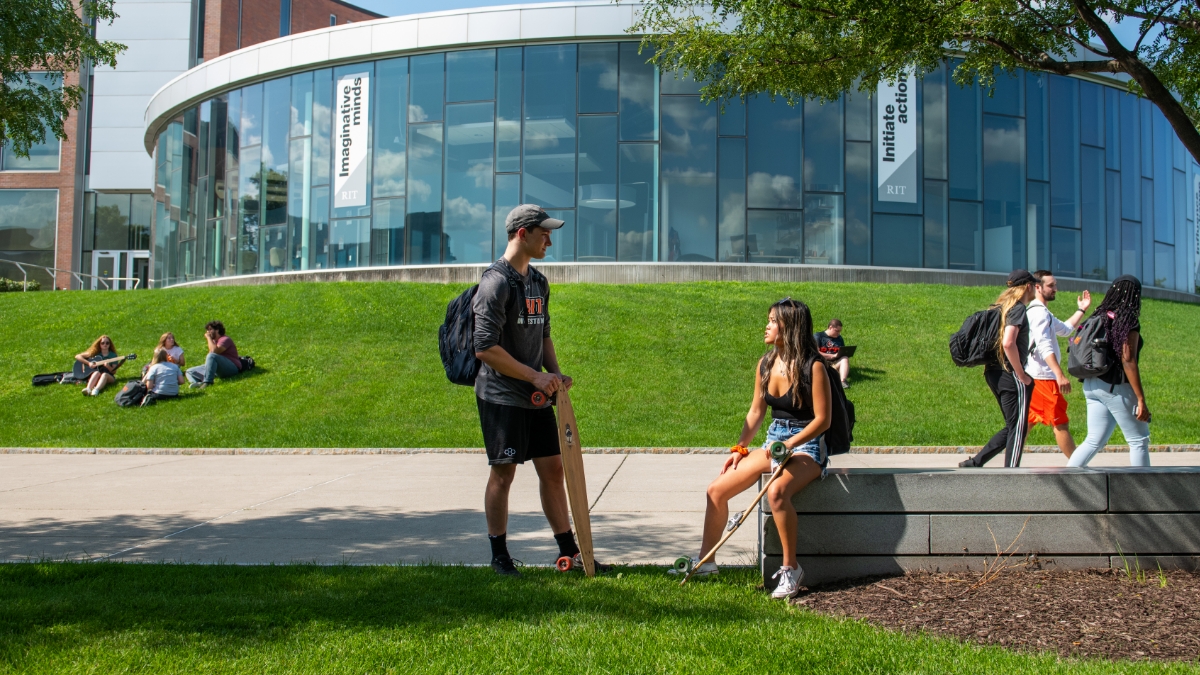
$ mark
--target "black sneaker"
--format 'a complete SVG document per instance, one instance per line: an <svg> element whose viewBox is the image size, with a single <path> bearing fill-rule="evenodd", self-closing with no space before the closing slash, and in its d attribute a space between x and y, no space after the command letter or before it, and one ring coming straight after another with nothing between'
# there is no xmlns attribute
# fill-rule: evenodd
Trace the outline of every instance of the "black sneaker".
<svg viewBox="0 0 1200 675"><path fill-rule="evenodd" d="M974 458L969 458L957 464L961 468L978 468L978 464L975 464Z"/></svg>
<svg viewBox="0 0 1200 675"><path fill-rule="evenodd" d="M523 576L516 567L515 562L510 556L505 555L503 556L497 556L492 559L491 564L492 569L498 574L504 576L519 577Z"/></svg>
<svg viewBox="0 0 1200 675"><path fill-rule="evenodd" d="M595 560L593 560L596 575L597 574L604 574L612 571L613 567L612 565L605 564ZM577 553L574 557L574 568L583 571L584 569L581 553Z"/></svg>

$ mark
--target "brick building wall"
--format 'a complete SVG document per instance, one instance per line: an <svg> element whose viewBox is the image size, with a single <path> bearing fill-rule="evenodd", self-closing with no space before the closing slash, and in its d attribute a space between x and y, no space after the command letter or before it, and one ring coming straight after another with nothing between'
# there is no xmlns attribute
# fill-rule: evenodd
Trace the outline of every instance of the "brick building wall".
<svg viewBox="0 0 1200 675"><path fill-rule="evenodd" d="M241 48L280 37L280 0L239 0L205 0L204 59L208 60ZM352 22L369 21L383 16L338 0L292 0L291 9L290 35L330 27L330 16L336 17L336 25ZM239 6L241 12L240 45L239 38Z"/></svg>

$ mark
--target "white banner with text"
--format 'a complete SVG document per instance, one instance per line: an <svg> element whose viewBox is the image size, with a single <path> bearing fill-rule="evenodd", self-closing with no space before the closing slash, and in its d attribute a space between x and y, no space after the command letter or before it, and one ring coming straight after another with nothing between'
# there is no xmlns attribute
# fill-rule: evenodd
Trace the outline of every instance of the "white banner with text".
<svg viewBox="0 0 1200 675"><path fill-rule="evenodd" d="M335 89L337 110L335 121L335 155L334 208L366 206L367 202L369 93L370 72L346 74L339 78Z"/></svg>
<svg viewBox="0 0 1200 675"><path fill-rule="evenodd" d="M904 74L893 84L880 82L876 95L878 201L916 203L918 179L916 145L917 126L916 111L916 77L911 74Z"/></svg>

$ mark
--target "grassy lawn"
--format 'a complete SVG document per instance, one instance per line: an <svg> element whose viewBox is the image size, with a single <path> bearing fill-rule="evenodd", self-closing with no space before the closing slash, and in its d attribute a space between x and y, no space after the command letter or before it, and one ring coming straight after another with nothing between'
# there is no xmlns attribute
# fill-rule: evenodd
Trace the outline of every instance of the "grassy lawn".
<svg viewBox="0 0 1200 675"><path fill-rule="evenodd" d="M437 353L436 336L446 305L464 286L378 283L320 283L254 287L158 290L123 293L7 293L0 296L0 442L10 446L313 447L480 447L482 443L471 390L447 383ZM947 339L966 315L992 301L999 289L917 285L725 283L651 285L559 285L554 288L550 314L560 360L578 384L573 394L585 446L722 446L734 442L749 403L767 306L786 295L804 299L812 306L820 328L831 315L844 319L848 343L857 344L850 394L858 409L857 445L981 445L1001 425L999 412L979 369L956 369L948 356ZM162 332L174 331L194 366L204 357L203 324L212 318L224 321L243 355L254 355L261 367L251 374L149 409L120 409L112 403L113 389L100 399L82 397L77 386L30 387L32 374L61 370L101 332L109 332L120 352L137 352L142 360L121 370L132 377ZM1153 415L1152 443L1200 443L1200 369L1195 336L1200 333L1200 306L1149 300L1145 301L1143 371ZM1071 427L1080 441L1085 431L1084 402L1078 388L1070 397ZM1064 318L1074 306L1066 293L1051 308ZM1032 443L1053 444L1048 428L1034 430Z"/></svg>
<svg viewBox="0 0 1200 675"><path fill-rule="evenodd" d="M436 567L253 567L53 563L0 566L0 673L144 672L149 673L510 673L514 672L697 673L1103 673L1196 672L1195 665L1061 660L1053 655L1016 654L996 647L980 648L941 638L911 637L786 606L753 589L758 577L753 570L724 570L720 579L680 587L660 569L644 568L592 580L542 569L527 569L523 580L500 579L486 568Z"/></svg>

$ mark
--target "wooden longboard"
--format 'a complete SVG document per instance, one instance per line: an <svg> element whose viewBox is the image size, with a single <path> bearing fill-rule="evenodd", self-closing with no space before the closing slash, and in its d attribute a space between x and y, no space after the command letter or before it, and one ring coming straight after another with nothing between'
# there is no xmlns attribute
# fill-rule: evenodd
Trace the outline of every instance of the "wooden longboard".
<svg viewBox="0 0 1200 675"><path fill-rule="evenodd" d="M556 394L558 411L557 418L561 453L572 520L586 575L592 578L595 574L592 533L590 525L589 506L583 460L577 424L572 405L565 389L560 389Z"/></svg>

